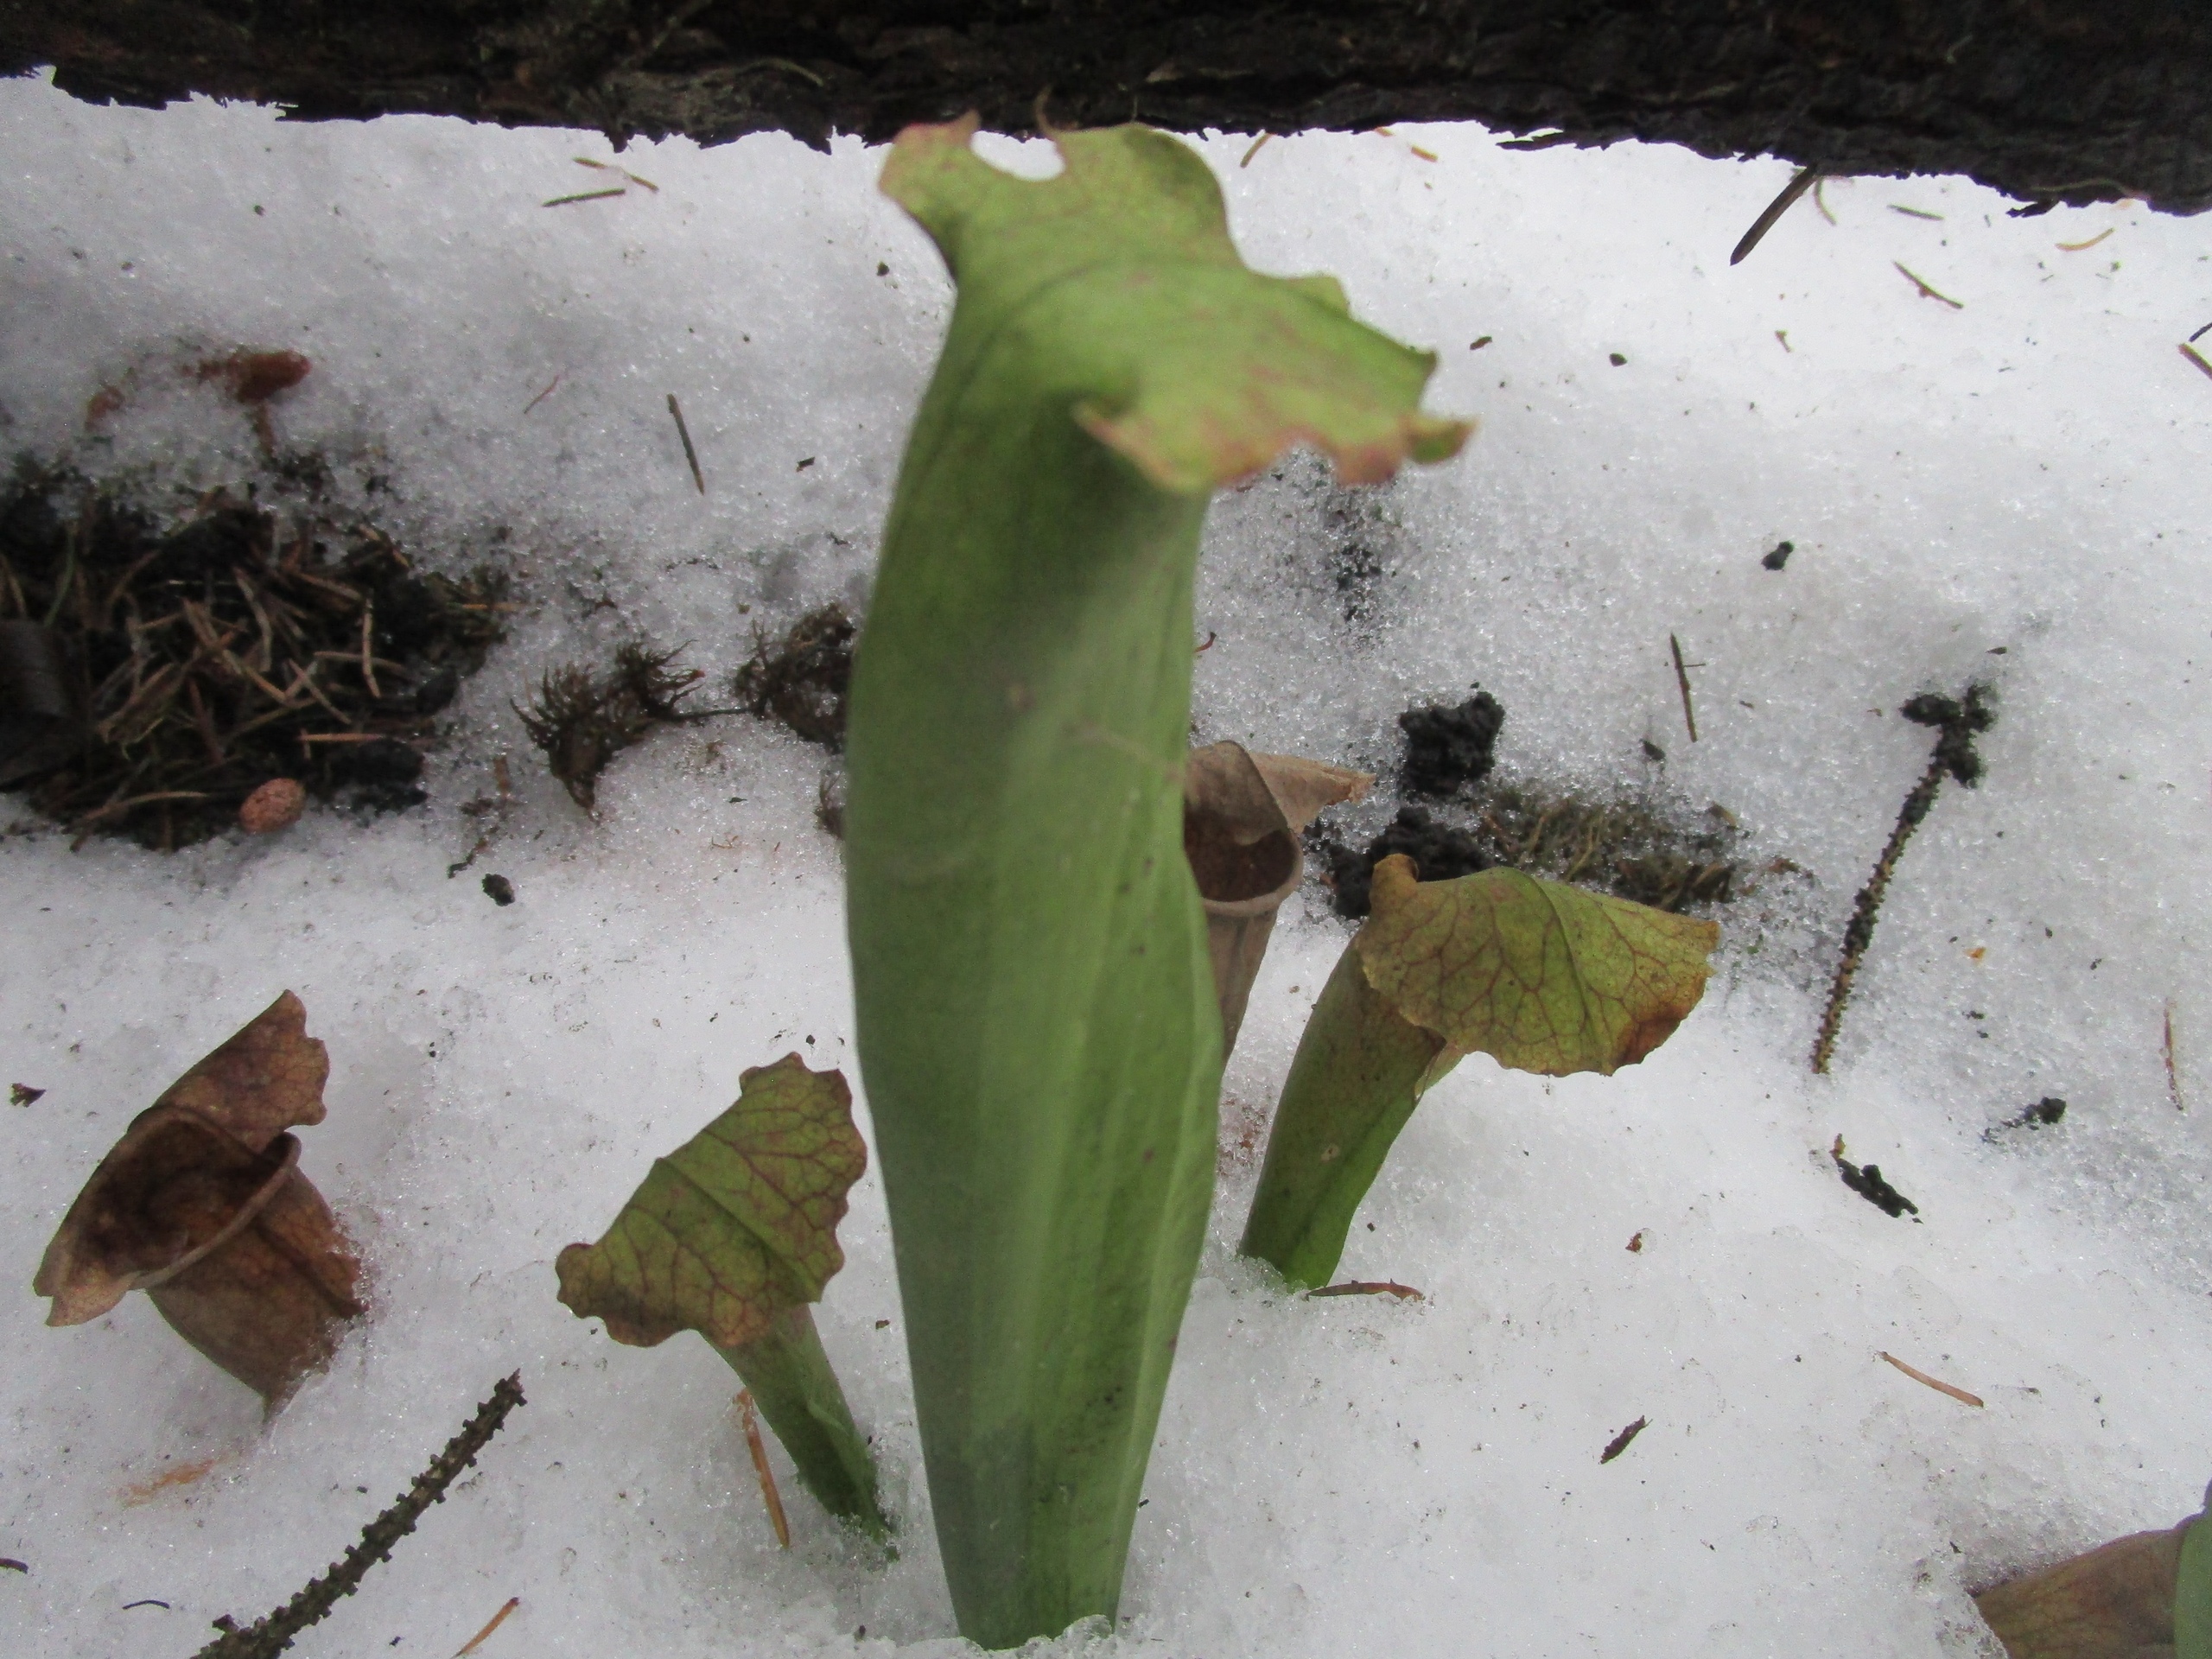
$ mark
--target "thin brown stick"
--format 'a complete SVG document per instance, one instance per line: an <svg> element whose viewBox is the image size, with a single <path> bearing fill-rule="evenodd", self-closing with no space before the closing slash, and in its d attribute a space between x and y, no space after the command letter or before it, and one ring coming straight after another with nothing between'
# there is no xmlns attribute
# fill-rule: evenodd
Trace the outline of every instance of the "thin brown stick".
<svg viewBox="0 0 2212 1659"><path fill-rule="evenodd" d="M2173 1028L2172 1007L2169 1001L2164 1011L2164 1029L2163 1054L2171 1103L2177 1111L2186 1111L2186 1107L2179 1083Z"/></svg>
<svg viewBox="0 0 2212 1659"><path fill-rule="evenodd" d="M557 372L549 385L527 404L521 414L525 417L556 388L562 377Z"/></svg>
<svg viewBox="0 0 2212 1659"><path fill-rule="evenodd" d="M1872 936L1876 918L1889 881L1904 847L1935 799L1948 767L1941 754L1931 760L1921 779L1909 794L1872 876L1858 895L1844 937L1844 953L1834 981L1810 1060L1813 1071L1827 1073L1844 1010L1858 971Z"/></svg>
<svg viewBox="0 0 2212 1659"><path fill-rule="evenodd" d="M667 395L667 404L677 426L687 461L699 493L703 496L706 493L702 469L677 396L671 392Z"/></svg>
<svg viewBox="0 0 2212 1659"><path fill-rule="evenodd" d="M758 1423L753 1401L749 1389L741 1391L736 1399L741 1411L744 1431L749 1452L760 1482L769 1519L781 1548L787 1550L791 1546L789 1525Z"/></svg>
<svg viewBox="0 0 2212 1659"><path fill-rule="evenodd" d="M1915 286L1921 296L1936 300L1957 310L1963 310L1965 304L1937 290L1899 262L1892 261L1894 267Z"/></svg>
<svg viewBox="0 0 2212 1659"><path fill-rule="evenodd" d="M1986 1402L1980 1397L1964 1389L1930 1376L1886 1351L1880 1351L1878 1357L1910 1377L1934 1389L1974 1408L1983 1408Z"/></svg>
<svg viewBox="0 0 2212 1659"><path fill-rule="evenodd" d="M548 200L541 203L541 207L550 207L626 195L626 187L614 187L607 189L569 194Z"/></svg>
<svg viewBox="0 0 2212 1659"><path fill-rule="evenodd" d="M1249 167L1260 150L1274 136L1269 131L1262 131L1255 140L1244 153L1240 163L1240 168Z"/></svg>
<svg viewBox="0 0 2212 1659"><path fill-rule="evenodd" d="M1669 642L1689 741L1694 743L1699 740L1692 702L1692 693L1683 654L1676 636L1670 632Z"/></svg>
<svg viewBox="0 0 2212 1659"><path fill-rule="evenodd" d="M2212 376L2212 361L2209 361L2189 344L2183 343L2177 347L2180 353L2200 370L2209 376Z"/></svg>
<svg viewBox="0 0 2212 1659"><path fill-rule="evenodd" d="M519 1597L511 1597L484 1626L454 1656L452 1659L465 1659L478 1649L482 1644L519 1605Z"/></svg>
<svg viewBox="0 0 2212 1659"><path fill-rule="evenodd" d="M299 1633L327 1616L340 1598L353 1592L376 1561L388 1560L394 1547L412 1531L430 1504L442 1501L448 1489L499 1431L511 1410L524 1402L518 1372L495 1385L491 1400L480 1404L475 1413L397 1500L364 1528L360 1539L323 1574L310 1581L285 1605L250 1626L240 1628L226 1615L214 1621L223 1634L196 1653L194 1659L272 1659L285 1650Z"/></svg>
<svg viewBox="0 0 2212 1659"><path fill-rule="evenodd" d="M1736 245L1730 257L1731 265L1739 264L1749 255L1789 207L1816 185L1821 175L1818 166L1807 166L1800 171L1758 217Z"/></svg>

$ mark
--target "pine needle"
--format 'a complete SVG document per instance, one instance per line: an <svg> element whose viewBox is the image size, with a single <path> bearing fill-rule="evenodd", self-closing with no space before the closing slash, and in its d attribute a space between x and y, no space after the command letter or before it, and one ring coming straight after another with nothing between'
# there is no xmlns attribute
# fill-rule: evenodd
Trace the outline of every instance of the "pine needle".
<svg viewBox="0 0 2212 1659"><path fill-rule="evenodd" d="M1912 1379L1972 1407L1983 1408L1986 1402L1980 1397L1955 1386L1936 1378L1885 1351L1880 1351L1878 1357Z"/></svg>
<svg viewBox="0 0 2212 1659"><path fill-rule="evenodd" d="M454 1656L454 1659L465 1659L478 1649L481 1645L519 1605L519 1597L511 1597L484 1626Z"/></svg>
<svg viewBox="0 0 2212 1659"><path fill-rule="evenodd" d="M759 1426L753 1401L749 1389L741 1390L735 1399L741 1410L744 1431L749 1452L760 1482L766 1510L780 1547L787 1551L791 1547L791 1535L788 1522Z"/></svg>

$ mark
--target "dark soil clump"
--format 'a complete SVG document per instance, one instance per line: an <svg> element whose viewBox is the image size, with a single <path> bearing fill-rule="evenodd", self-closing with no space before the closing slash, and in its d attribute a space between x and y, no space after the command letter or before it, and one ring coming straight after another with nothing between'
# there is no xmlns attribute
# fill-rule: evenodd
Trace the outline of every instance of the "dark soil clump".
<svg viewBox="0 0 2212 1659"><path fill-rule="evenodd" d="M21 464L0 496L0 785L20 787L36 810L78 832L119 835L168 851L229 828L247 796L273 779L296 779L311 794L382 810L416 805L429 724L501 635L505 577L483 570L463 581L416 570L397 544L372 525L313 510L286 519L246 494L211 491L184 523L168 528L67 471Z"/></svg>
<svg viewBox="0 0 2212 1659"><path fill-rule="evenodd" d="M1447 798L1481 783L1495 766L1495 745L1506 717L1502 705L1490 693L1479 691L1457 707L1430 705L1409 709L1399 715L1398 723L1407 737L1408 750L1402 770L1403 785L1410 793Z"/></svg>
<svg viewBox="0 0 2212 1659"><path fill-rule="evenodd" d="M1402 854L1413 859L1422 881L1449 880L1500 866L1584 886L1669 912L1728 901L1738 872L1733 852L1742 836L1731 817L1716 806L1692 823L1636 801L1593 802L1523 785L1483 785L1490 776L1506 713L1494 696L1479 691L1458 707L1431 705L1410 709L1398 717L1408 747L1402 773L1407 791L1438 796L1471 793L1475 805L1448 808L1459 823L1417 805L1402 805L1394 821L1362 849L1311 830L1307 839L1325 864L1337 914L1355 918L1370 913L1372 869L1383 857Z"/></svg>
<svg viewBox="0 0 2212 1659"><path fill-rule="evenodd" d="M1363 917L1370 912L1373 868L1388 855L1403 855L1414 859L1421 881L1447 880L1491 868L1495 861L1475 834L1438 822L1427 809L1410 805L1402 807L1392 823L1360 851L1325 840L1320 844L1330 868L1336 912L1344 917Z"/></svg>
<svg viewBox="0 0 2212 1659"><path fill-rule="evenodd" d="M794 624L780 643L772 643L765 631L756 630L754 655L736 674L731 689L738 704L756 716L778 720L802 738L838 752L843 747L847 701L857 626L840 603L833 601L808 613Z"/></svg>
<svg viewBox="0 0 2212 1659"><path fill-rule="evenodd" d="M1870 1163L1861 1166L1851 1163L1843 1155L1843 1142L1839 1135L1830 1152L1844 1185L1893 1218L1900 1218L1908 1212L1918 1217L1918 1206L1897 1191L1881 1173L1878 1165Z"/></svg>

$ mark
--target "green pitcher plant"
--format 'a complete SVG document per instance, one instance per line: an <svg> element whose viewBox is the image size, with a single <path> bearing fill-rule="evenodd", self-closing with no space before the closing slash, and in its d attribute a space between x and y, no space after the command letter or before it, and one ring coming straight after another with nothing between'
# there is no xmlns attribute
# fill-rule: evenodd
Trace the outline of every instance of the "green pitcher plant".
<svg viewBox="0 0 2212 1659"><path fill-rule="evenodd" d="M1379 861L1372 875L1372 913L1345 950L1308 1019L1277 1109L1241 1250L1273 1264L1293 1285L1319 1288L1335 1273L1354 1214L1423 1094L1470 1052L1486 1052L1510 1067L1552 1076L1613 1070L1642 1059L1667 1039L1702 996L1717 925L1502 868L1435 883L1419 882L1414 860L1396 855Z"/></svg>
<svg viewBox="0 0 2212 1659"><path fill-rule="evenodd" d="M741 1073L741 1098L683 1147L658 1160L597 1244L570 1243L556 1257L560 1300L580 1317L601 1319L608 1335L620 1343L652 1347L685 1329L699 1332L747 1384L808 1490L832 1516L880 1540L887 1535L872 1459L823 1346L809 1308L844 1262L835 1230L847 1211L846 1193L866 1168L866 1147L852 1120L850 1090L838 1071L812 1071L797 1053Z"/></svg>
<svg viewBox="0 0 2212 1659"><path fill-rule="evenodd" d="M1065 170L1046 181L1019 181L973 154L974 118L901 134L881 185L932 237L958 286L947 338L906 448L850 689L845 848L858 1047L887 1192L929 1491L959 1629L984 1647L1008 1647L1116 1611L1141 1487L1211 1202L1224 1038L1199 895L1183 854L1181 778L1190 718L1193 575L1209 494L1304 442L1356 483L1456 453L1471 428L1418 410L1434 360L1354 322L1333 279L1265 277L1243 266L1206 164L1175 138L1138 127L1057 135Z"/></svg>

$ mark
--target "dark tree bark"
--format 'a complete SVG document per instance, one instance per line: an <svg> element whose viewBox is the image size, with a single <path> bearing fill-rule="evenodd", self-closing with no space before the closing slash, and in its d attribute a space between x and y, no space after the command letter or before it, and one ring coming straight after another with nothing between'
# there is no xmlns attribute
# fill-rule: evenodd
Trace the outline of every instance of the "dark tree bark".
<svg viewBox="0 0 2212 1659"><path fill-rule="evenodd" d="M882 141L910 120L944 120L972 107L1000 130L1032 130L1039 105L1061 126L1142 120L1178 130L1357 129L1392 121L1473 119L1541 143L1675 143L1712 157L1770 154L1839 174L1963 173L2033 204L2136 197L2177 213L2212 207L2212 0L0 0L0 72L54 65L59 86L85 99L156 105L194 92L286 105L299 119L359 118L403 111L595 129L616 140L683 133L709 143L777 129L820 146L834 130Z"/></svg>

